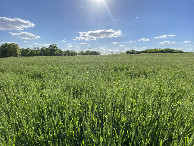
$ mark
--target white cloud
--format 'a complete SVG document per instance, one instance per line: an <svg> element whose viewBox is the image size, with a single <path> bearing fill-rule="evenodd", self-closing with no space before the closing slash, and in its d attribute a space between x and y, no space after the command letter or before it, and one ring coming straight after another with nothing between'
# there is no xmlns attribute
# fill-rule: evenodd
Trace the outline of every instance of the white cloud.
<svg viewBox="0 0 194 146"><path fill-rule="evenodd" d="M136 17L137 20L139 17Z"/></svg>
<svg viewBox="0 0 194 146"><path fill-rule="evenodd" d="M150 41L150 39L142 38L137 41Z"/></svg>
<svg viewBox="0 0 194 146"><path fill-rule="evenodd" d="M79 45L84 46L91 46L87 43L82 43Z"/></svg>
<svg viewBox="0 0 194 146"><path fill-rule="evenodd" d="M115 45L119 43L117 42L112 42L112 44L116 44Z"/></svg>
<svg viewBox="0 0 194 146"><path fill-rule="evenodd" d="M67 41L64 39L60 42L65 43Z"/></svg>
<svg viewBox="0 0 194 146"><path fill-rule="evenodd" d="M84 32L80 32L79 31L80 35L78 38L77 36L75 40L84 40L86 41L99 39L108 38L113 38L118 37L122 35L122 32L120 30L116 31L112 29L108 29L110 30L99 30Z"/></svg>
<svg viewBox="0 0 194 146"><path fill-rule="evenodd" d="M168 38L176 36L174 35L163 35L161 36L155 37L155 39L165 39Z"/></svg>
<svg viewBox="0 0 194 146"><path fill-rule="evenodd" d="M10 43L8 44L12 43L16 43L14 42L0 42L1 44Z"/></svg>
<svg viewBox="0 0 194 146"><path fill-rule="evenodd" d="M34 24L29 21L24 20L17 18L12 18L14 19L5 17L0 17L0 30L4 31L9 30L23 30L24 28L33 27L36 25Z"/></svg>
<svg viewBox="0 0 194 146"><path fill-rule="evenodd" d="M183 50L183 48L175 48L173 49L179 50Z"/></svg>
<svg viewBox="0 0 194 146"><path fill-rule="evenodd" d="M43 47L49 47L51 45L49 44L45 44L33 43L33 45L35 45Z"/></svg>
<svg viewBox="0 0 194 146"><path fill-rule="evenodd" d="M41 37L39 36L37 36L31 33L27 32L14 33L10 32L10 33L12 36L16 36L20 38L21 39L29 40L33 39L37 39Z"/></svg>
<svg viewBox="0 0 194 146"><path fill-rule="evenodd" d="M70 49L74 48L75 49L80 48L78 46L68 45L69 50Z"/></svg>
<svg viewBox="0 0 194 146"><path fill-rule="evenodd" d="M119 45L120 47L124 47L124 45Z"/></svg>
<svg viewBox="0 0 194 146"><path fill-rule="evenodd" d="M191 41L185 41L181 43L188 44L186 43L191 43Z"/></svg>
<svg viewBox="0 0 194 146"><path fill-rule="evenodd" d="M131 40L129 41L130 45L131 43L135 43L135 41Z"/></svg>
<svg viewBox="0 0 194 146"><path fill-rule="evenodd" d="M121 50L119 49L106 49L103 51L99 51L102 52L100 53L104 55L113 54L117 54L121 52Z"/></svg>
<svg viewBox="0 0 194 146"><path fill-rule="evenodd" d="M160 44L164 45L169 44L175 44L177 42L165 41L164 42L160 42Z"/></svg>

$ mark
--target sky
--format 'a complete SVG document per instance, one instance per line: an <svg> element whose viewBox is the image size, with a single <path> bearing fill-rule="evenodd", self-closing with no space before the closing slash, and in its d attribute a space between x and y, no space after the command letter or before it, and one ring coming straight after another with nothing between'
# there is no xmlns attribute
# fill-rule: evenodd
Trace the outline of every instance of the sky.
<svg viewBox="0 0 194 146"><path fill-rule="evenodd" d="M7 42L11 43L12 42L17 43L21 48L47 47L51 44L57 44L58 47L63 50L74 50L79 52L81 50L92 50L99 51L103 54L118 53L133 49L138 50L142 50L156 48L171 48L181 50L188 52L194 52L194 0L0 0L0 45Z"/></svg>

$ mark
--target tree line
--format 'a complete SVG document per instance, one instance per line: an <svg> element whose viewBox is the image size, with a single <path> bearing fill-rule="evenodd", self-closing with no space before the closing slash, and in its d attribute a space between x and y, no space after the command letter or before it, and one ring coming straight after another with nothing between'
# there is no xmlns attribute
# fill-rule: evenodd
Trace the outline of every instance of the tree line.
<svg viewBox="0 0 194 146"><path fill-rule="evenodd" d="M92 51L86 50L88 51L83 51L77 52L73 50L65 50L65 51L58 48L56 44L52 44L48 47L44 47L38 48L40 47L34 47L33 49L27 48L21 48L15 43L5 43L0 46L0 57L16 57L23 56L21 57L39 56L68 56L85 55L101 55L101 53L96 51ZM158 48L154 48L156 49L149 49L140 51L132 50L126 51L126 54L132 54L149 53L184 53L183 51L179 50L172 49L168 48L164 49Z"/></svg>
<svg viewBox="0 0 194 146"><path fill-rule="evenodd" d="M148 49L140 51L132 50L126 51L126 54L133 54L148 53L185 53L181 50L177 50L168 48L164 49L158 48L154 48L156 49Z"/></svg>
<svg viewBox="0 0 194 146"><path fill-rule="evenodd" d="M86 50L88 51L83 51L77 52L73 50L65 50L65 51L58 48L56 44L52 44L48 47L44 47L38 48L40 47L34 47L33 49L27 48L20 48L17 44L13 43L5 43L0 46L0 57L17 57L22 56L22 57L39 56L68 56L85 55L100 55L101 53L96 51L92 51Z"/></svg>

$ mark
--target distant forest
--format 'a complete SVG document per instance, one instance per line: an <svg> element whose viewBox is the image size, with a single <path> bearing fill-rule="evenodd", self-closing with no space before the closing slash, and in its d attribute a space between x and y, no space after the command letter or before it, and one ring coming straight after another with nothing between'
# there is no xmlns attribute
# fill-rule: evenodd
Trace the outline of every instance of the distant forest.
<svg viewBox="0 0 194 146"><path fill-rule="evenodd" d="M68 56L85 55L101 55L101 52L86 50L88 51L83 51L77 52L73 50L63 50L58 48L56 44L52 44L48 47L44 47L38 48L40 47L34 47L33 49L27 48L20 48L17 44L13 43L5 43L0 46L0 57L17 57L21 56L22 57L39 56ZM140 51L132 50L126 51L126 54L132 54L149 53L184 53L183 51L179 50L172 49L168 48L164 49L157 48L153 49L149 49Z"/></svg>
<svg viewBox="0 0 194 146"><path fill-rule="evenodd" d="M158 48L154 48L156 49L148 49L140 51L132 50L126 51L126 54L133 54L148 53L185 53L181 50L177 50L168 48L164 49Z"/></svg>

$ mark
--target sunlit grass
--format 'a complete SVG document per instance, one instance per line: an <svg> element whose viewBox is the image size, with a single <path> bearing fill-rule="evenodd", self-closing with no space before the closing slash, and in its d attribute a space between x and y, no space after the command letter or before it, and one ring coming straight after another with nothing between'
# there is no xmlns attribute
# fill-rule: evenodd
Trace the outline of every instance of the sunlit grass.
<svg viewBox="0 0 194 146"><path fill-rule="evenodd" d="M96 145L193 145L194 133L193 103L194 93L193 83L194 83L194 54L141 54L138 55L89 56L61 57L48 57L8 58L0 59L0 144L9 145L13 144L20 145L24 144L27 145Z"/></svg>

